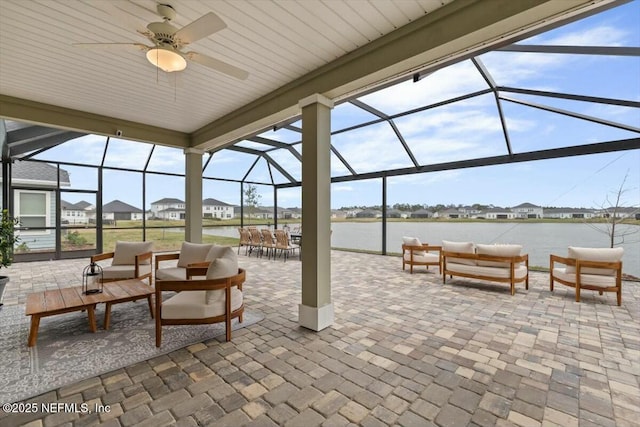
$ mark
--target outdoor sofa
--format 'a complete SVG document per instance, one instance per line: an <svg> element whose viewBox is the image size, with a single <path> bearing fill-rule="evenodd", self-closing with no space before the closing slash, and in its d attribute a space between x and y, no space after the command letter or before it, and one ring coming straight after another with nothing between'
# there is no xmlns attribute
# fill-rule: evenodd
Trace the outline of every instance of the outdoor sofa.
<svg viewBox="0 0 640 427"><path fill-rule="evenodd" d="M460 242L442 241L442 264L443 284L446 283L446 277L456 276L510 284L511 295L515 295L515 283L525 282L525 287L528 291L528 254L521 255L522 246L511 244L498 244L494 245L478 244L471 242Z"/></svg>

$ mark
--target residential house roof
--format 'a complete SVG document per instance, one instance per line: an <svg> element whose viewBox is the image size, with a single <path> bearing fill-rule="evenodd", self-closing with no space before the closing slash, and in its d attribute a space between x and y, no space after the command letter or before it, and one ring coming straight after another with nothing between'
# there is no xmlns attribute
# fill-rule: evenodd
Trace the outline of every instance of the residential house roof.
<svg viewBox="0 0 640 427"><path fill-rule="evenodd" d="M94 205L84 200L76 203L75 202L75 206L80 208L83 209L92 208L93 206Z"/></svg>
<svg viewBox="0 0 640 427"><path fill-rule="evenodd" d="M163 204L180 203L184 204L185 202L179 199L175 198L164 198L162 199L161 199L151 203L152 205L157 204Z"/></svg>
<svg viewBox="0 0 640 427"><path fill-rule="evenodd" d="M562 207L560 208L548 208L544 209L544 210L546 214L561 213L591 213L595 211L593 209L583 208Z"/></svg>
<svg viewBox="0 0 640 427"><path fill-rule="evenodd" d="M233 205L220 201L216 199L210 198L205 198L202 203L203 205L218 206L233 206Z"/></svg>
<svg viewBox="0 0 640 427"><path fill-rule="evenodd" d="M434 214L432 212L426 209L419 209L411 213L411 215L422 215L426 214L430 215Z"/></svg>
<svg viewBox="0 0 640 427"><path fill-rule="evenodd" d="M519 205L512 207L512 209L521 208L540 208L540 206L532 204L533 203L531 203L526 202Z"/></svg>
<svg viewBox="0 0 640 427"><path fill-rule="evenodd" d="M115 200L103 205L103 213L142 213L142 210L119 200Z"/></svg>
<svg viewBox="0 0 640 427"><path fill-rule="evenodd" d="M64 200L61 200L60 204L62 209L65 210L83 210L85 209L80 207L76 204L75 204L68 202Z"/></svg>
<svg viewBox="0 0 640 427"><path fill-rule="evenodd" d="M17 161L12 164L12 181L24 181L51 182L51 186L56 186L58 177L58 167L43 162ZM70 184L69 172L61 168L60 171L60 184L63 186L69 186Z"/></svg>

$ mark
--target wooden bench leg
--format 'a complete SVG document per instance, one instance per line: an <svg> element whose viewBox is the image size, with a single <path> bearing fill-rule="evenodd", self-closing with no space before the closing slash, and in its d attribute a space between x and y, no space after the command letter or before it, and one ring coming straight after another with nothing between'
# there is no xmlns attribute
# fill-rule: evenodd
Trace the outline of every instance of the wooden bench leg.
<svg viewBox="0 0 640 427"><path fill-rule="evenodd" d="M31 323L28 341L28 346L31 347L35 345L37 337L40 320L40 316L35 314L31 316Z"/></svg>

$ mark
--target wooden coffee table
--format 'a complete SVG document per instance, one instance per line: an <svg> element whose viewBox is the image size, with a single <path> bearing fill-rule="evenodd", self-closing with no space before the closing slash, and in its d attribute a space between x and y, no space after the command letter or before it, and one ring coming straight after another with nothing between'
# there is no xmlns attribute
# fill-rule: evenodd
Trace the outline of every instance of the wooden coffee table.
<svg viewBox="0 0 640 427"><path fill-rule="evenodd" d="M44 317L76 311L87 311L90 330L96 333L95 308L98 303L106 303L105 311L104 328L108 330L110 326L111 306L114 304L147 298L151 315L153 319L153 304L151 299L154 294L154 288L137 279L119 281L104 283L103 293L84 295L80 286L33 293L27 296L26 315L31 317L31 323L28 341L28 346L33 346L36 342L40 319Z"/></svg>

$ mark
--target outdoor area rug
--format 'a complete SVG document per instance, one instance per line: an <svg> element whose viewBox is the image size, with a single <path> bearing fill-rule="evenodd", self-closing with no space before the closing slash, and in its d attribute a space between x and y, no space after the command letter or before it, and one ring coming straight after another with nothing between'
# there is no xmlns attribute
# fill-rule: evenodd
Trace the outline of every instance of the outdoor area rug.
<svg viewBox="0 0 640 427"><path fill-rule="evenodd" d="M192 344L209 340L225 333L224 324L169 326L163 328L162 346L158 349L155 345L155 322L151 319L146 299L133 303L125 303L113 305L110 331L103 330L104 306L99 304L96 310L97 333L89 332L87 312L77 312L42 318L40 324L36 347L27 347L30 317L25 315L25 305L3 306L0 313L0 403L11 403L24 400L51 390L165 354ZM246 310L241 324L234 318L232 325L234 330L248 326L262 320L263 316Z"/></svg>

